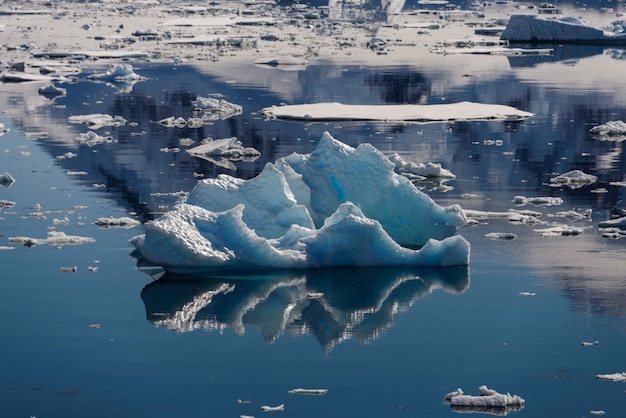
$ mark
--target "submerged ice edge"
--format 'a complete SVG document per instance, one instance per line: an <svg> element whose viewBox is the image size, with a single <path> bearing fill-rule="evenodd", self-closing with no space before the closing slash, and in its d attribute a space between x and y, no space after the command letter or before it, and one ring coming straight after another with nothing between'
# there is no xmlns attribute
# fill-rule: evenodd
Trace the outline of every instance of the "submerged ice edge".
<svg viewBox="0 0 626 418"><path fill-rule="evenodd" d="M457 227L466 223L465 212L458 206L443 208L418 189L406 178L394 172L395 164L368 143L355 149L324 133L315 151L306 155L293 154L266 166L260 175L250 180L243 180L224 175L199 182L184 202L146 226L146 233L131 240L142 258L173 272L227 271L251 269L303 269L345 266L377 267L382 266L414 265L444 267L469 264L470 245L463 237L455 235Z"/></svg>

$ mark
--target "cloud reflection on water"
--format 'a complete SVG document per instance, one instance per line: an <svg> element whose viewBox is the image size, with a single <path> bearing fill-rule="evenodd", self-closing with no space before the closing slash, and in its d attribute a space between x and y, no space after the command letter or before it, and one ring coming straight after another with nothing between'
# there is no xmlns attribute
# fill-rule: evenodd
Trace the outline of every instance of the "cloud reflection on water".
<svg viewBox="0 0 626 418"><path fill-rule="evenodd" d="M410 309L414 303L438 289L455 294L462 294L469 286L469 269L465 267L436 269L399 267L395 268L342 268L296 271L274 271L238 277L220 278L208 276L182 276L168 273L145 287L141 293L146 309L147 318L156 325L177 332L187 332L195 330L223 330L229 328L242 335L247 325L256 327L267 343L272 343L287 331L297 334L313 334L326 352L345 340L354 339L364 344L374 341L393 325L395 314Z"/></svg>

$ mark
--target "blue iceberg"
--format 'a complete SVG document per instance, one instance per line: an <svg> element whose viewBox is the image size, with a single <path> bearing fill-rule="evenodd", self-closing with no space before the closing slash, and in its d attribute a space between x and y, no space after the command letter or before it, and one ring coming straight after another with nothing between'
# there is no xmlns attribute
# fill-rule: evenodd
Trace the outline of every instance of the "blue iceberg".
<svg viewBox="0 0 626 418"><path fill-rule="evenodd" d="M414 186L408 179L394 171L395 164L369 143L353 148L324 133L312 154L292 154L267 165L256 178L245 180L226 175L200 181L185 200L179 203L170 211L146 226L146 233L131 240L142 259L175 273L215 272L268 269L302 269L345 266L371 267L412 265L446 267L469 264L470 245L463 237L456 235L457 228L466 223L465 212L457 205L443 208Z"/></svg>

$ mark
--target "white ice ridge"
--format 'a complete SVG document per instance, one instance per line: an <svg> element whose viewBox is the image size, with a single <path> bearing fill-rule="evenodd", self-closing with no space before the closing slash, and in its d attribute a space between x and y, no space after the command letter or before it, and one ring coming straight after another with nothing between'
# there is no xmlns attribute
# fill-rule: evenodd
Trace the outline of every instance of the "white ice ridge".
<svg viewBox="0 0 626 418"><path fill-rule="evenodd" d="M556 41L574 43L622 44L626 42L626 33L622 30L623 22L613 22L608 28L599 28L588 25L574 17L568 16L558 18L529 15L511 15L508 24L501 36L502 40L517 42L552 42Z"/></svg>
<svg viewBox="0 0 626 418"><path fill-rule="evenodd" d="M484 385L479 387L479 396L465 395L462 389L459 389L446 395L445 399L450 402L451 406L462 407L484 407L499 408L522 407L526 401L517 395L503 394L498 392Z"/></svg>
<svg viewBox="0 0 626 418"><path fill-rule="evenodd" d="M457 205L443 208L418 189L406 178L394 172L394 164L369 143L354 149L324 132L316 149L308 155L293 154L266 165L260 175L248 181L225 175L200 181L188 196L187 200L176 205L173 210L146 226L146 234L132 239L142 257L173 272L185 272L269 268L301 269L340 266L380 266L403 265L450 266L469 264L469 242L455 234L458 227L466 223L465 212Z"/></svg>
<svg viewBox="0 0 626 418"><path fill-rule="evenodd" d="M264 108L262 112L266 118L271 118L305 120L370 120L426 122L464 120L493 120L524 119L534 116L533 113L522 111L506 105L486 104L467 102L462 102L447 104L421 105L406 104L398 105L351 105L333 102L334 103L322 103L275 106Z"/></svg>

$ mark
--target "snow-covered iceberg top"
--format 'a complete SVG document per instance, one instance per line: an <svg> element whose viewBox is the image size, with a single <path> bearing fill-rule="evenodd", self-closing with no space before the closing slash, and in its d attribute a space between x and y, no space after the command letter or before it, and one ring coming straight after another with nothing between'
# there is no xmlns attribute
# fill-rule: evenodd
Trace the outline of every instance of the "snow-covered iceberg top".
<svg viewBox="0 0 626 418"><path fill-rule="evenodd" d="M185 201L177 204L173 210L146 226L146 234L131 239L143 258L174 272L216 271L267 268L299 269L339 266L380 266L403 265L450 266L469 264L469 242L455 235L457 228L466 222L465 213L459 206L441 207L404 177L394 172L395 164L368 143L355 149L334 139L330 134L324 133L315 151L308 155L292 154L266 166L258 176L248 181L225 175L200 181Z"/></svg>
<svg viewBox="0 0 626 418"><path fill-rule="evenodd" d="M262 112L266 118L290 119L311 121L316 120L324 121L335 120L365 120L426 122L468 120L494 120L525 119L533 116L535 114L504 105L474 103L470 102L461 102L448 104L420 105L407 104L399 105L351 105L333 102L334 103L322 103L275 106L264 108Z"/></svg>
<svg viewBox="0 0 626 418"><path fill-rule="evenodd" d="M621 22L615 22L605 29L588 25L576 18L568 16L558 18L533 15L512 15L506 28L502 34L500 39L512 42L522 42L545 43L553 42L591 44L626 44L626 35L623 31Z"/></svg>

